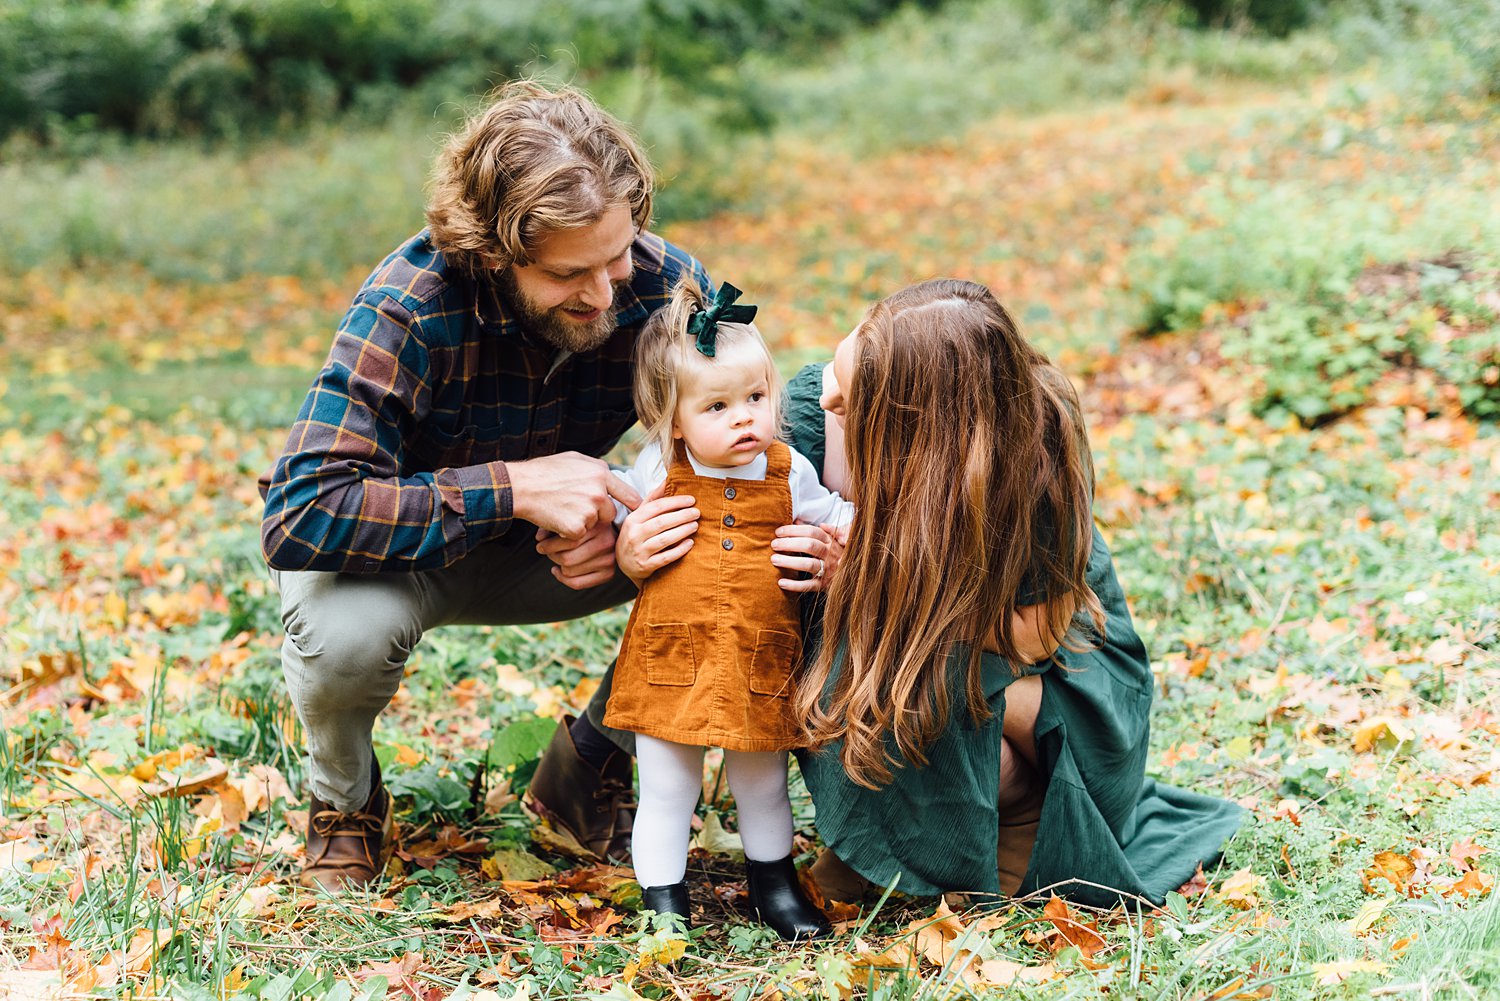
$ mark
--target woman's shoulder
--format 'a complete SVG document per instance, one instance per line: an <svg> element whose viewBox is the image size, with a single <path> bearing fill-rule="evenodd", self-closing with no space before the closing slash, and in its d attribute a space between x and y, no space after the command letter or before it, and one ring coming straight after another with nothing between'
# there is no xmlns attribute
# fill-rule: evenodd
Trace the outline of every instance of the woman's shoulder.
<svg viewBox="0 0 1500 1001"><path fill-rule="evenodd" d="M813 363L803 367L787 383L784 405L784 422L787 444L807 459L818 478L822 475L825 456L824 414L819 403L823 389L824 363Z"/></svg>

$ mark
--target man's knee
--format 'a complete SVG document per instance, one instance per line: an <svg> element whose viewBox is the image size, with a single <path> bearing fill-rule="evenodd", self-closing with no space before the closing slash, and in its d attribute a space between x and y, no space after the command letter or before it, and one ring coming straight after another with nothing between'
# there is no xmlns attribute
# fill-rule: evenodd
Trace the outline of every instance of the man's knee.
<svg viewBox="0 0 1500 1001"><path fill-rule="evenodd" d="M316 579L287 582L283 575L283 619L290 655L298 660L299 703L314 705L330 695L345 703L353 696L386 694L399 681L404 664L423 634L408 581L386 580L321 573Z"/></svg>

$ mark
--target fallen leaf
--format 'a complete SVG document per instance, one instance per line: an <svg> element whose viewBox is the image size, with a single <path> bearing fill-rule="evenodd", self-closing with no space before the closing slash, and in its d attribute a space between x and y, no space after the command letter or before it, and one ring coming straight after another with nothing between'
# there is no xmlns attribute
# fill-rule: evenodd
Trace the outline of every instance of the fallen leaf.
<svg viewBox="0 0 1500 1001"><path fill-rule="evenodd" d="M526 851L513 848L501 848L492 853L486 860L494 867L502 879L509 881L526 881L535 880L554 875L555 871L551 865Z"/></svg>
<svg viewBox="0 0 1500 1001"><path fill-rule="evenodd" d="M1488 874L1476 869L1471 869L1444 891L1444 896L1451 896L1457 893L1465 898L1483 896L1489 893L1493 886L1494 878Z"/></svg>
<svg viewBox="0 0 1500 1001"><path fill-rule="evenodd" d="M435 986L426 986L414 976L425 967L423 954L419 952L408 952L399 958L377 963L367 964L356 971L354 977L362 983L377 977L384 977L388 986L388 992L383 996L390 997L389 991L396 991L396 996L406 996L419 1001L439 1001L443 995L442 989Z"/></svg>
<svg viewBox="0 0 1500 1001"><path fill-rule="evenodd" d="M1416 735L1412 729L1390 716L1377 716L1365 720L1356 727L1353 734L1353 745L1356 752L1366 753L1379 748L1387 751L1396 750L1412 741Z"/></svg>
<svg viewBox="0 0 1500 1001"><path fill-rule="evenodd" d="M1094 921L1083 921L1074 914L1062 898L1054 894L1043 907L1043 915L1052 922L1058 933L1052 944L1052 951L1056 953L1069 946L1076 947L1084 959L1090 959L1106 944Z"/></svg>
<svg viewBox="0 0 1500 1001"><path fill-rule="evenodd" d="M701 848L711 854L740 858L744 858L744 848L739 834L725 830L718 813L710 812L701 829L693 836L692 845Z"/></svg>
<svg viewBox="0 0 1500 1001"><path fill-rule="evenodd" d="M207 751L191 742L174 749L161 751L151 755L136 765L131 772L132 776L142 782L149 782L157 778L159 771L176 769L186 762L202 757Z"/></svg>
<svg viewBox="0 0 1500 1001"><path fill-rule="evenodd" d="M1388 964L1373 960L1341 960L1329 963L1313 964L1313 971L1316 977L1316 983L1321 986L1328 986L1340 984L1355 974L1365 973L1384 975L1388 970Z"/></svg>
<svg viewBox="0 0 1500 1001"><path fill-rule="evenodd" d="M1217 891L1213 894L1216 898L1237 909L1247 910L1260 904L1258 893L1266 878L1253 874L1247 867L1237 871L1227 878Z"/></svg>
<svg viewBox="0 0 1500 1001"><path fill-rule="evenodd" d="M1407 893L1408 884L1416 870L1416 863L1407 855L1382 850L1374 856L1372 866L1361 871L1368 880L1385 879L1402 894Z"/></svg>
<svg viewBox="0 0 1500 1001"><path fill-rule="evenodd" d="M7 1001L55 1001L63 996L63 983L61 974L56 970L10 969L0 969L0 999Z"/></svg>
<svg viewBox="0 0 1500 1001"><path fill-rule="evenodd" d="M1389 898L1382 898L1365 902L1350 921L1347 927L1350 934L1357 937L1364 934L1377 922L1391 902Z"/></svg>
<svg viewBox="0 0 1500 1001"><path fill-rule="evenodd" d="M46 848L37 842L26 840L17 840L0 844L0 870L31 871L30 860L44 854Z"/></svg>
<svg viewBox="0 0 1500 1001"><path fill-rule="evenodd" d="M1473 868L1473 861L1490 850L1487 847L1477 844L1468 836L1455 841L1450 851L1448 857L1461 872L1466 871Z"/></svg>

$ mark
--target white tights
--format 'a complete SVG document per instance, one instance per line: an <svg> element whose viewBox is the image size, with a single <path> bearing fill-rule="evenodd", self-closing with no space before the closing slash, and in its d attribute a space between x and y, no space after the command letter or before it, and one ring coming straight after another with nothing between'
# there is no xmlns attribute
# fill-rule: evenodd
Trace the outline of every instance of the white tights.
<svg viewBox="0 0 1500 1001"><path fill-rule="evenodd" d="M640 792L632 839L632 853L637 880L641 886L665 886L684 880L691 819L702 789L703 747L685 745L637 734L636 747ZM725 751L724 763L729 787L735 799L739 830L748 860L763 862L776 861L790 854L793 830L787 787L787 753Z"/></svg>

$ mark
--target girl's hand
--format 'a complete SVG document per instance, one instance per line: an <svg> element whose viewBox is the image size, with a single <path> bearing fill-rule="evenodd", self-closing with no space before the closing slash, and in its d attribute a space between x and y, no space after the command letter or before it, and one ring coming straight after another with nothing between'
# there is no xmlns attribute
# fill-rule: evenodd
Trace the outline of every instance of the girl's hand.
<svg viewBox="0 0 1500 1001"><path fill-rule="evenodd" d="M700 513L694 505L695 499L690 495L661 496L666 484L661 484L651 491L641 505L629 514L621 525L615 547L616 562L620 570L638 586L654 572L680 558L692 547Z"/></svg>
<svg viewBox="0 0 1500 1001"><path fill-rule="evenodd" d="M785 590L795 592L824 591L841 560L848 535L847 525L841 528L830 525L795 525L779 526L772 544L774 551L771 560L774 565L786 571L801 571L809 575L806 579L781 578L778 583Z"/></svg>

